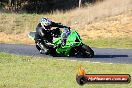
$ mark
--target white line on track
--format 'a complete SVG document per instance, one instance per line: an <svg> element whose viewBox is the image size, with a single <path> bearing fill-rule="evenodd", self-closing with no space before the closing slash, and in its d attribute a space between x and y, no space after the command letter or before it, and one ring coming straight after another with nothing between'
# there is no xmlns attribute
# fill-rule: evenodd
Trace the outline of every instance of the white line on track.
<svg viewBox="0 0 132 88"><path fill-rule="evenodd" d="M99 62L91 62L94 63L101 63Z"/></svg>
<svg viewBox="0 0 132 88"><path fill-rule="evenodd" d="M86 62L90 62L95 64L102 63L102 62L97 62L85 61ZM103 64L114 64L112 63L105 63L103 62ZM79 60L69 60L75 62ZM65 59L57 59L60 60L67 60Z"/></svg>

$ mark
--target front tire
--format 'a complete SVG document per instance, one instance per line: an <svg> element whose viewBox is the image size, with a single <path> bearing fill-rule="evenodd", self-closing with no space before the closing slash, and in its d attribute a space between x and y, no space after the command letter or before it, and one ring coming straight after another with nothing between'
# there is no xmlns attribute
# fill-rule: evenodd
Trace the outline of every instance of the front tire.
<svg viewBox="0 0 132 88"><path fill-rule="evenodd" d="M86 45L82 45L81 49L82 48L83 57L88 58L92 58L94 56L94 52L90 47Z"/></svg>

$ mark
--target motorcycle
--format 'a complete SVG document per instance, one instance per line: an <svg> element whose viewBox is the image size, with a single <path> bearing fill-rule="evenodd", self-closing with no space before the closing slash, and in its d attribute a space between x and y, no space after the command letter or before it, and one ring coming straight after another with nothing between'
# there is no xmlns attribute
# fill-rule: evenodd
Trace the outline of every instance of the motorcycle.
<svg viewBox="0 0 132 88"><path fill-rule="evenodd" d="M51 35L52 33L53 41L51 44L47 44L49 47L49 55L56 56L74 56L88 58L92 58L94 55L94 51L87 45L83 43L81 38L79 34L78 35L77 31L73 30L69 30L69 33L67 37L65 45L62 45L61 46L62 40L62 36L64 35L64 31L63 33L59 28L55 28L57 29L52 30ZM35 37L35 32L31 32L28 34L29 38L31 38L33 41ZM55 46L59 46L57 45L61 45L60 47L53 47ZM38 43L38 46L42 47L41 46L41 42L40 45Z"/></svg>

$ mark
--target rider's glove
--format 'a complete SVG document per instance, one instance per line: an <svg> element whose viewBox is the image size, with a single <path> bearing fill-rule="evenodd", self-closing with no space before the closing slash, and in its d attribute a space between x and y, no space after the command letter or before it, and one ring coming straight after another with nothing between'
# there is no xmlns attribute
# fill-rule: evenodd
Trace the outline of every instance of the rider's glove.
<svg viewBox="0 0 132 88"><path fill-rule="evenodd" d="M59 45L54 45L54 48L60 48L61 46L61 44L57 44Z"/></svg>
<svg viewBox="0 0 132 88"><path fill-rule="evenodd" d="M70 31L70 27L66 27L65 29L64 27L64 32L66 33Z"/></svg>

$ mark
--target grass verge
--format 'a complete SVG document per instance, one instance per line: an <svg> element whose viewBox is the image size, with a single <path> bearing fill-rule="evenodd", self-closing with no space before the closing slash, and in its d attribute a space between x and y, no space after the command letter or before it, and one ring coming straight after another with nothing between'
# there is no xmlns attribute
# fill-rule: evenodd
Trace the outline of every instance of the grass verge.
<svg viewBox="0 0 132 88"><path fill-rule="evenodd" d="M35 58L37 57L30 58L32 57L18 56L4 53L0 53L0 78L1 76L0 84L0 88L80 88L80 87L76 82L75 77L77 72L77 68L81 63L85 69L86 67L86 71L87 73L96 74L103 74L101 73L108 74L128 74L132 75L132 73L131 69L132 69L131 65L125 64L97 64L89 62L82 61L78 61L62 60L51 58ZM132 83L128 84L92 84L81 86L81 88L89 88L87 87L94 88L130 88L132 87Z"/></svg>
<svg viewBox="0 0 132 88"><path fill-rule="evenodd" d="M132 38L130 37L126 37L122 38L107 38L93 39L88 39L86 43L92 47L106 48L132 48Z"/></svg>

